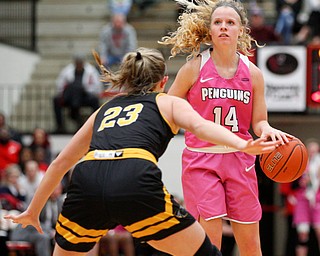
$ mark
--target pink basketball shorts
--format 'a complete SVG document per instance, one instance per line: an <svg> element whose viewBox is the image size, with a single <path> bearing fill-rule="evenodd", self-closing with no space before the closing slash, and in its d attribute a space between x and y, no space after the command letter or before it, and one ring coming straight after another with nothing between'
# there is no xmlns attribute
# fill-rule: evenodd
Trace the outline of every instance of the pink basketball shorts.
<svg viewBox="0 0 320 256"><path fill-rule="evenodd" d="M249 155L242 152L238 152L218 154L194 152L184 148L182 162L182 183L185 203L188 211L198 220L200 216L206 220L222 217L241 223L253 223L257 222L261 219L262 211L258 196L257 178L254 166L255 162L255 156Z"/></svg>
<svg viewBox="0 0 320 256"><path fill-rule="evenodd" d="M306 198L305 193L306 192L303 188L296 193L296 198L297 202L295 206L294 212L293 219L295 225L304 224L308 224L314 227L319 227L320 225L320 191L317 192L316 199L314 203L315 204L311 204L309 200Z"/></svg>

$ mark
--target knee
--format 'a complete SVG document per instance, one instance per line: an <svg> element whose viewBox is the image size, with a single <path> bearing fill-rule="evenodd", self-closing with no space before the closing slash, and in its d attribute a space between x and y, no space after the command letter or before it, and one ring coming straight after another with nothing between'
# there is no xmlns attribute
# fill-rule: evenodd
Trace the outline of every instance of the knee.
<svg viewBox="0 0 320 256"><path fill-rule="evenodd" d="M218 248L211 243L208 237L209 236L206 236L204 241L200 247L194 255L195 256L203 256L207 255L214 256L222 256L222 255Z"/></svg>

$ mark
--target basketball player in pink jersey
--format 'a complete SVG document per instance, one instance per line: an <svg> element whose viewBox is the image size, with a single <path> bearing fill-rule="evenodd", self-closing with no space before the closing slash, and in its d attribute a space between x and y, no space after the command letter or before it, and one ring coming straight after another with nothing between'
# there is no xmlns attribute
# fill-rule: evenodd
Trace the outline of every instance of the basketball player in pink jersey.
<svg viewBox="0 0 320 256"><path fill-rule="evenodd" d="M251 125L255 135L265 138L269 137L273 140L279 140L283 143L288 142L288 138L292 136L279 130L272 128L267 121L267 110L264 95L264 80L261 70L247 59L246 55L250 56L251 41L255 41L249 35L248 21L244 8L240 2L229 0L210 1L210 0L191 2L180 0L175 1L186 7L178 20L180 26L176 31L162 38L159 44L172 45L171 53L173 57L180 53L189 54L187 61L180 69L168 93L188 100L195 110L207 119L224 126L242 138L247 139L252 137L249 131ZM185 131L185 139L186 147L183 152L182 161L182 181L184 197L187 209L202 225L213 243L221 248L222 230L222 218L230 219L234 234L241 256L258 256L262 254L261 250L259 232L259 223L262 213L261 207L258 197L257 177L255 171L255 156L240 152L232 148L211 144L199 139L193 134ZM202 50L201 46L206 44L211 45L207 50Z"/></svg>

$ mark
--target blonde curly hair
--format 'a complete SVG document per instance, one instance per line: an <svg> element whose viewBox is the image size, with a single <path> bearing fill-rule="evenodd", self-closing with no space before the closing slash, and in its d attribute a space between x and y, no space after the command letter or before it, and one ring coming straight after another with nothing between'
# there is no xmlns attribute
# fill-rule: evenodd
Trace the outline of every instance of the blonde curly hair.
<svg viewBox="0 0 320 256"><path fill-rule="evenodd" d="M245 55L250 56L251 42L253 41L258 46L257 42L250 36L250 29L248 23L247 12L242 4L233 0L197 0L191 1L185 0L174 0L185 9L178 18L178 23L179 25L176 31L172 32L162 38L158 43L164 45L174 45L171 49L171 57L174 57L179 54L188 54L187 59L194 57L199 54L200 50L202 44L208 45L212 44L210 33L209 34L212 14L217 8L225 6L233 8L237 12L240 17L241 24L244 28L244 32L239 38L237 46L237 50Z"/></svg>

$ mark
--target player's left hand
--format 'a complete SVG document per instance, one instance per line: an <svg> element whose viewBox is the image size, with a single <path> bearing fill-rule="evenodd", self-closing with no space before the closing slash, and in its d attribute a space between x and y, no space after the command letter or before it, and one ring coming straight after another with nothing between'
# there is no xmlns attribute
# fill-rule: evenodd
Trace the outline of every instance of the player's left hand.
<svg viewBox="0 0 320 256"><path fill-rule="evenodd" d="M18 215L5 215L3 219L12 220L13 223L21 224L22 226L22 228L24 228L30 225L34 227L39 233L43 234L43 231L40 225L40 222L38 216L35 216L28 212L28 210L27 210L22 213Z"/></svg>
<svg viewBox="0 0 320 256"><path fill-rule="evenodd" d="M289 142L289 139L293 139L291 138L295 137L287 133L277 129L270 127L270 129L267 129L263 130L262 135L261 133L261 138L265 138L269 140L275 141L278 140L280 141L282 145Z"/></svg>

